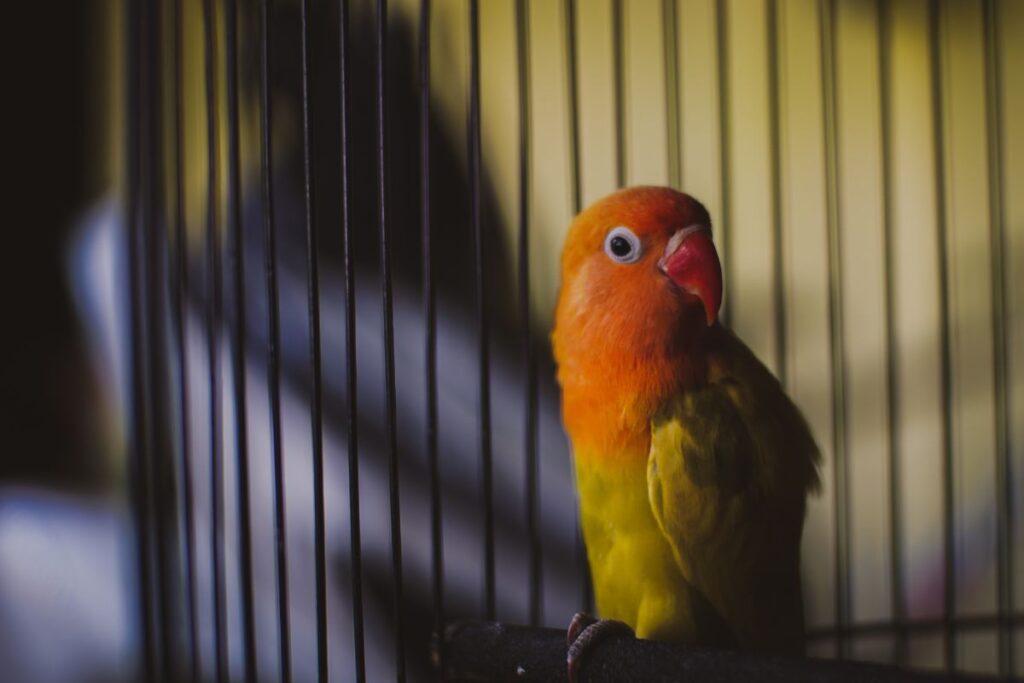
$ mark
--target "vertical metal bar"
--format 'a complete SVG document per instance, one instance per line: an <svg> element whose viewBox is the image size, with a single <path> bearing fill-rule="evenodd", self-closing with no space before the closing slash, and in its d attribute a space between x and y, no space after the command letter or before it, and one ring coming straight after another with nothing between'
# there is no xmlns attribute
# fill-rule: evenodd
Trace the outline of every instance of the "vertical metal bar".
<svg viewBox="0 0 1024 683"><path fill-rule="evenodd" d="M253 607L255 600L252 571L246 388L246 352L244 250L241 209L238 93L237 34L237 0L226 0L225 9L226 73L228 148L227 188L233 264L235 312L232 356L233 367L237 472L237 498L239 526L239 547L242 590L243 664L243 679L250 682L257 680L256 657L256 640Z"/></svg>
<svg viewBox="0 0 1024 683"><path fill-rule="evenodd" d="M729 85L728 72L728 9L726 5L727 0L716 0L716 34L720 160L720 189L721 205L718 238L727 266L731 264L730 252L731 248L730 183ZM731 291L730 282L730 268L726 267L723 274L726 304L722 311L720 318L723 325L729 327L731 314L728 299Z"/></svg>
<svg viewBox="0 0 1024 683"><path fill-rule="evenodd" d="M579 213L582 209L579 143L578 88L577 79L576 1L576 0L565 0L564 8L567 84L569 127L570 186L572 211L574 215Z"/></svg>
<svg viewBox="0 0 1024 683"><path fill-rule="evenodd" d="M781 6L774 0L768 0L766 8L767 17L766 26L768 92L769 96L769 122L771 170L772 213L773 287L776 374L783 387L787 386L788 374L786 289L785 284L785 261L783 232L781 134L779 43L778 15Z"/></svg>
<svg viewBox="0 0 1024 683"><path fill-rule="evenodd" d="M359 473L356 348L357 344L354 248L350 204L351 197L348 125L349 43L349 9L347 0L340 0L339 12L340 134L342 218L343 230L343 271L345 295L346 387L349 483L350 548L354 665L356 681L365 681L365 645L363 600Z"/></svg>
<svg viewBox="0 0 1024 683"><path fill-rule="evenodd" d="M849 523L849 503L846 420L845 357L843 335L843 294L842 290L839 173L837 156L838 134L836 107L836 88L834 0L820 0L820 26L825 144L825 157L828 246L830 348L831 364L835 507L835 607L838 641L838 656L842 659L849 655L850 636L849 631L850 603L849 568L850 554Z"/></svg>
<svg viewBox="0 0 1024 683"><path fill-rule="evenodd" d="M984 7L984 24L986 55L985 70L986 77L987 153L989 168L989 195L992 307L993 371L996 429L996 479L995 484L997 539L997 594L999 623L998 636L999 674L1009 678L1014 672L1013 632L1010 620L1014 602L1013 589L1013 534L1011 457L1009 433L1010 415L1007 382L1009 364L1007 346L1009 332L1006 321L1009 316L1007 301L1005 216L1002 197L1004 180L1002 154L1001 66L999 56L1001 37L995 0L986 0Z"/></svg>
<svg viewBox="0 0 1024 683"><path fill-rule="evenodd" d="M275 550L277 582L277 610L279 637L279 675L283 683L291 683L291 659L288 584L286 502L281 424L280 375L279 348L280 344L279 301L277 278L277 259L273 192L272 99L270 90L271 68L271 0L260 0L261 34L260 38L261 58L260 100L262 208L263 212L265 253L264 258L268 320L267 369L268 395L270 407L270 429L273 476L273 499Z"/></svg>
<svg viewBox="0 0 1024 683"><path fill-rule="evenodd" d="M207 143L208 159L206 249L207 270L206 313L210 426L211 547L213 562L213 588L214 632L217 681L227 683L229 676L226 613L225 564L223 542L224 528L223 489L223 469L221 439L221 398L219 352L221 317L221 292L220 247L218 231L219 193L219 170L218 165L219 141L218 89L216 71L217 55L215 11L212 0L203 0L205 48L204 58L207 118Z"/></svg>
<svg viewBox="0 0 1024 683"><path fill-rule="evenodd" d="M949 290L948 222L946 200L944 90L943 85L944 69L941 45L942 33L941 5L937 2L929 4L931 75L935 162L935 179L940 310L940 336L943 437L943 472L944 586L943 602L944 660L947 670L951 672L957 668L956 616L955 517L954 460L953 445L951 320L949 310L950 295Z"/></svg>
<svg viewBox="0 0 1024 683"><path fill-rule="evenodd" d="M624 103L625 98L624 65L624 41L623 30L624 12L622 0L611 0L611 32L613 67L615 147L616 151L616 185L620 188L625 186L627 182L626 142L625 137L626 115Z"/></svg>
<svg viewBox="0 0 1024 683"><path fill-rule="evenodd" d="M378 0L376 7L376 86L378 205L382 290L383 334L385 361L386 429L386 445L389 461L389 499L394 606L396 674L400 683L405 680L406 672L404 645L404 602L399 480L400 476L396 431L396 397L394 347L394 325L391 256L391 233L388 218L386 125L387 121L387 99L386 95L388 14L386 0Z"/></svg>
<svg viewBox="0 0 1024 683"><path fill-rule="evenodd" d="M525 426L524 436L526 471L526 524L528 540L529 590L529 620L532 625L540 624L542 607L542 571L540 538L538 524L539 507L538 486L537 419L537 372L533 341L532 318L530 291L530 248L529 231L531 143L530 56L529 15L528 0L517 0L515 20L519 119L519 223L518 227L519 271L519 302L524 350L524 364L526 373Z"/></svg>
<svg viewBox="0 0 1024 683"><path fill-rule="evenodd" d="M187 628L189 665L188 678L196 681L200 672L195 609L194 567L194 550L195 546L192 491L190 393L187 332L186 327L188 286L188 244L185 226L184 173L185 164L183 134L184 105L182 64L183 60L183 33L182 0L173 0L173 41L174 137L175 161L174 173L175 203L175 244L174 285L171 292L173 299L175 342L178 348L179 424L181 445L179 469L181 481L183 524L183 579L185 598L185 619Z"/></svg>
<svg viewBox="0 0 1024 683"><path fill-rule="evenodd" d="M495 568L492 453L491 442L489 335L485 275L486 265L486 248L481 211L481 170L479 52L479 17L478 0L469 0L470 55L469 109L468 118L470 185L470 207L474 241L479 348L480 442L483 492L484 550L485 618L491 620L495 615Z"/></svg>
<svg viewBox="0 0 1024 683"><path fill-rule="evenodd" d="M145 262L145 272L142 285L146 310L144 316L148 338L146 342L147 422L150 453L151 501L155 533L156 573L161 673L165 680L175 679L177 659L174 653L173 604L170 570L169 545L173 542L169 519L171 508L167 505L166 490L174 484L166 479L173 471L169 464L166 404L162 273L163 255L160 250L165 241L166 218L163 180L162 99L162 5L160 0L150 0L143 3L143 37L141 60L143 66L141 124L143 135L141 167L143 218L141 245Z"/></svg>
<svg viewBox="0 0 1024 683"><path fill-rule="evenodd" d="M666 116L668 152L667 156L669 185L677 189L682 189L682 170L680 140L680 91L678 61L679 57L678 44L677 0L663 0L662 7L663 36L665 71L665 85L667 112Z"/></svg>
<svg viewBox="0 0 1024 683"><path fill-rule="evenodd" d="M314 512L316 608L318 667L318 681L328 681L329 648L327 610L325 519L323 460L323 420L318 237L315 215L313 168L312 123L311 118L310 66L312 50L310 32L310 0L302 0L300 13L301 35L301 62L305 216L307 239L307 295L310 363L312 376L311 410Z"/></svg>
<svg viewBox="0 0 1024 683"><path fill-rule="evenodd" d="M126 50L125 99L126 128L125 151L125 176L126 190L124 216L127 230L131 327L131 392L130 396L131 430L129 436L132 457L129 461L133 518L138 568L140 618L142 631L143 671L146 681L158 681L155 624L150 595L151 568L149 504L150 494L149 445L145 406L146 398L143 305L141 298L141 286L143 279L140 248L142 225L141 219L140 156L141 141L140 120L141 77L140 73L142 21L140 3L130 0L126 4L123 30Z"/></svg>
<svg viewBox="0 0 1024 683"><path fill-rule="evenodd" d="M576 15L576 0L565 0L564 7L568 106L569 122L570 190L573 215L578 214L582 208L581 177L579 146L579 125L578 102ZM581 607L584 612L593 612L593 591L589 565L578 516L574 551L579 573L582 579L581 590Z"/></svg>
<svg viewBox="0 0 1024 683"><path fill-rule="evenodd" d="M891 607L894 626L894 662L900 665L906 665L908 653L906 623L905 590L903 583L901 499L899 386L895 291L895 245L892 193L890 102L891 94L891 39L888 4L881 0L876 1L878 29L878 51L880 94L881 169L883 216L884 263L886 350L886 387L889 489L888 493L890 557Z"/></svg>
<svg viewBox="0 0 1024 683"><path fill-rule="evenodd" d="M437 350L436 333L436 296L435 292L430 191L431 161L430 153L431 147L430 124L431 106L430 54L431 0L421 0L419 33L420 141L420 210L423 257L423 282L424 312L426 323L425 352L427 428L426 441L430 482L433 630L438 643L437 648L440 658L439 669L444 671L442 637L444 629L444 563L440 475L437 438L438 430Z"/></svg>

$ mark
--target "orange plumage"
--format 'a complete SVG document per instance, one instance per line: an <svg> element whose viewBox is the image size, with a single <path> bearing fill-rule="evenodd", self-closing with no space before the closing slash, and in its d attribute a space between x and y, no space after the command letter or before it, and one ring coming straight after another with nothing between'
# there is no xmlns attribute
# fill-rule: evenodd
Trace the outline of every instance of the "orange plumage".
<svg viewBox="0 0 1024 683"><path fill-rule="evenodd" d="M594 446L610 457L627 453L646 458L651 414L664 397L691 379L705 374L702 337L685 334L689 328L700 329L701 310L692 300L686 300L655 268L641 268L657 261L671 234L669 228L701 223L711 225L705 208L690 197L665 188L642 187L614 194L577 216L568 234L562 256L562 286L559 295L553 339L563 393L563 420L574 441ZM600 255L607 228L620 225L629 226L642 238L652 241L638 267L607 267Z"/></svg>

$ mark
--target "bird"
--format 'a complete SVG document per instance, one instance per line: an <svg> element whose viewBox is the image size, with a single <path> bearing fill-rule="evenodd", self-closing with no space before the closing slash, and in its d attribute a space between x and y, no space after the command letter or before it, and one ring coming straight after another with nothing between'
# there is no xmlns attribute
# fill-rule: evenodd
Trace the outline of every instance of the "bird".
<svg viewBox="0 0 1024 683"><path fill-rule="evenodd" d="M708 211L695 198L671 188L644 186L622 189L590 205L573 220L564 243L552 342L562 394L562 421L571 442L582 530L599 618L578 612L568 628L568 674L575 681L587 654L603 639L616 634L723 649L800 656L804 651L804 626L800 571L800 543L807 499L818 487L819 450L804 417L777 380L744 343L718 320L723 294L723 278Z"/></svg>

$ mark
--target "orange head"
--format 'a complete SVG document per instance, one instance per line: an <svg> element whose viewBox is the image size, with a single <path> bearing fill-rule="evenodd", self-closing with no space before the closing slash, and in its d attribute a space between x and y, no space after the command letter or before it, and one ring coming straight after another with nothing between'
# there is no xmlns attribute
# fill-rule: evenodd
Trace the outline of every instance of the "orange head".
<svg viewBox="0 0 1024 683"><path fill-rule="evenodd" d="M561 282L553 339L561 384L566 425L576 439L578 431L599 432L610 439L636 427L644 430L654 405L699 369L699 347L716 322L722 296L721 266L712 241L710 215L700 203L688 195L661 187L638 187L621 190L592 205L576 217L567 236L562 255Z"/></svg>

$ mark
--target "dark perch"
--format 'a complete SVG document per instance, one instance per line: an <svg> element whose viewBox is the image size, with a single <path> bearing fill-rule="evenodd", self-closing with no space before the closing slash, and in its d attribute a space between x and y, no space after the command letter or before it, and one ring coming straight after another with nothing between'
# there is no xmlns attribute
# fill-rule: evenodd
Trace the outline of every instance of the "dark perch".
<svg viewBox="0 0 1024 683"><path fill-rule="evenodd" d="M763 683L802 681L808 683L858 683L970 681L995 681L988 677L953 676L942 674L913 673L891 666L812 659L797 659L698 649L625 637L610 637L589 654L581 672L580 683L623 682L649 683L676 681L721 683L759 681ZM566 682L566 635L562 630L510 625L494 622L464 622L451 623L444 635L445 659L444 681L538 682Z"/></svg>

